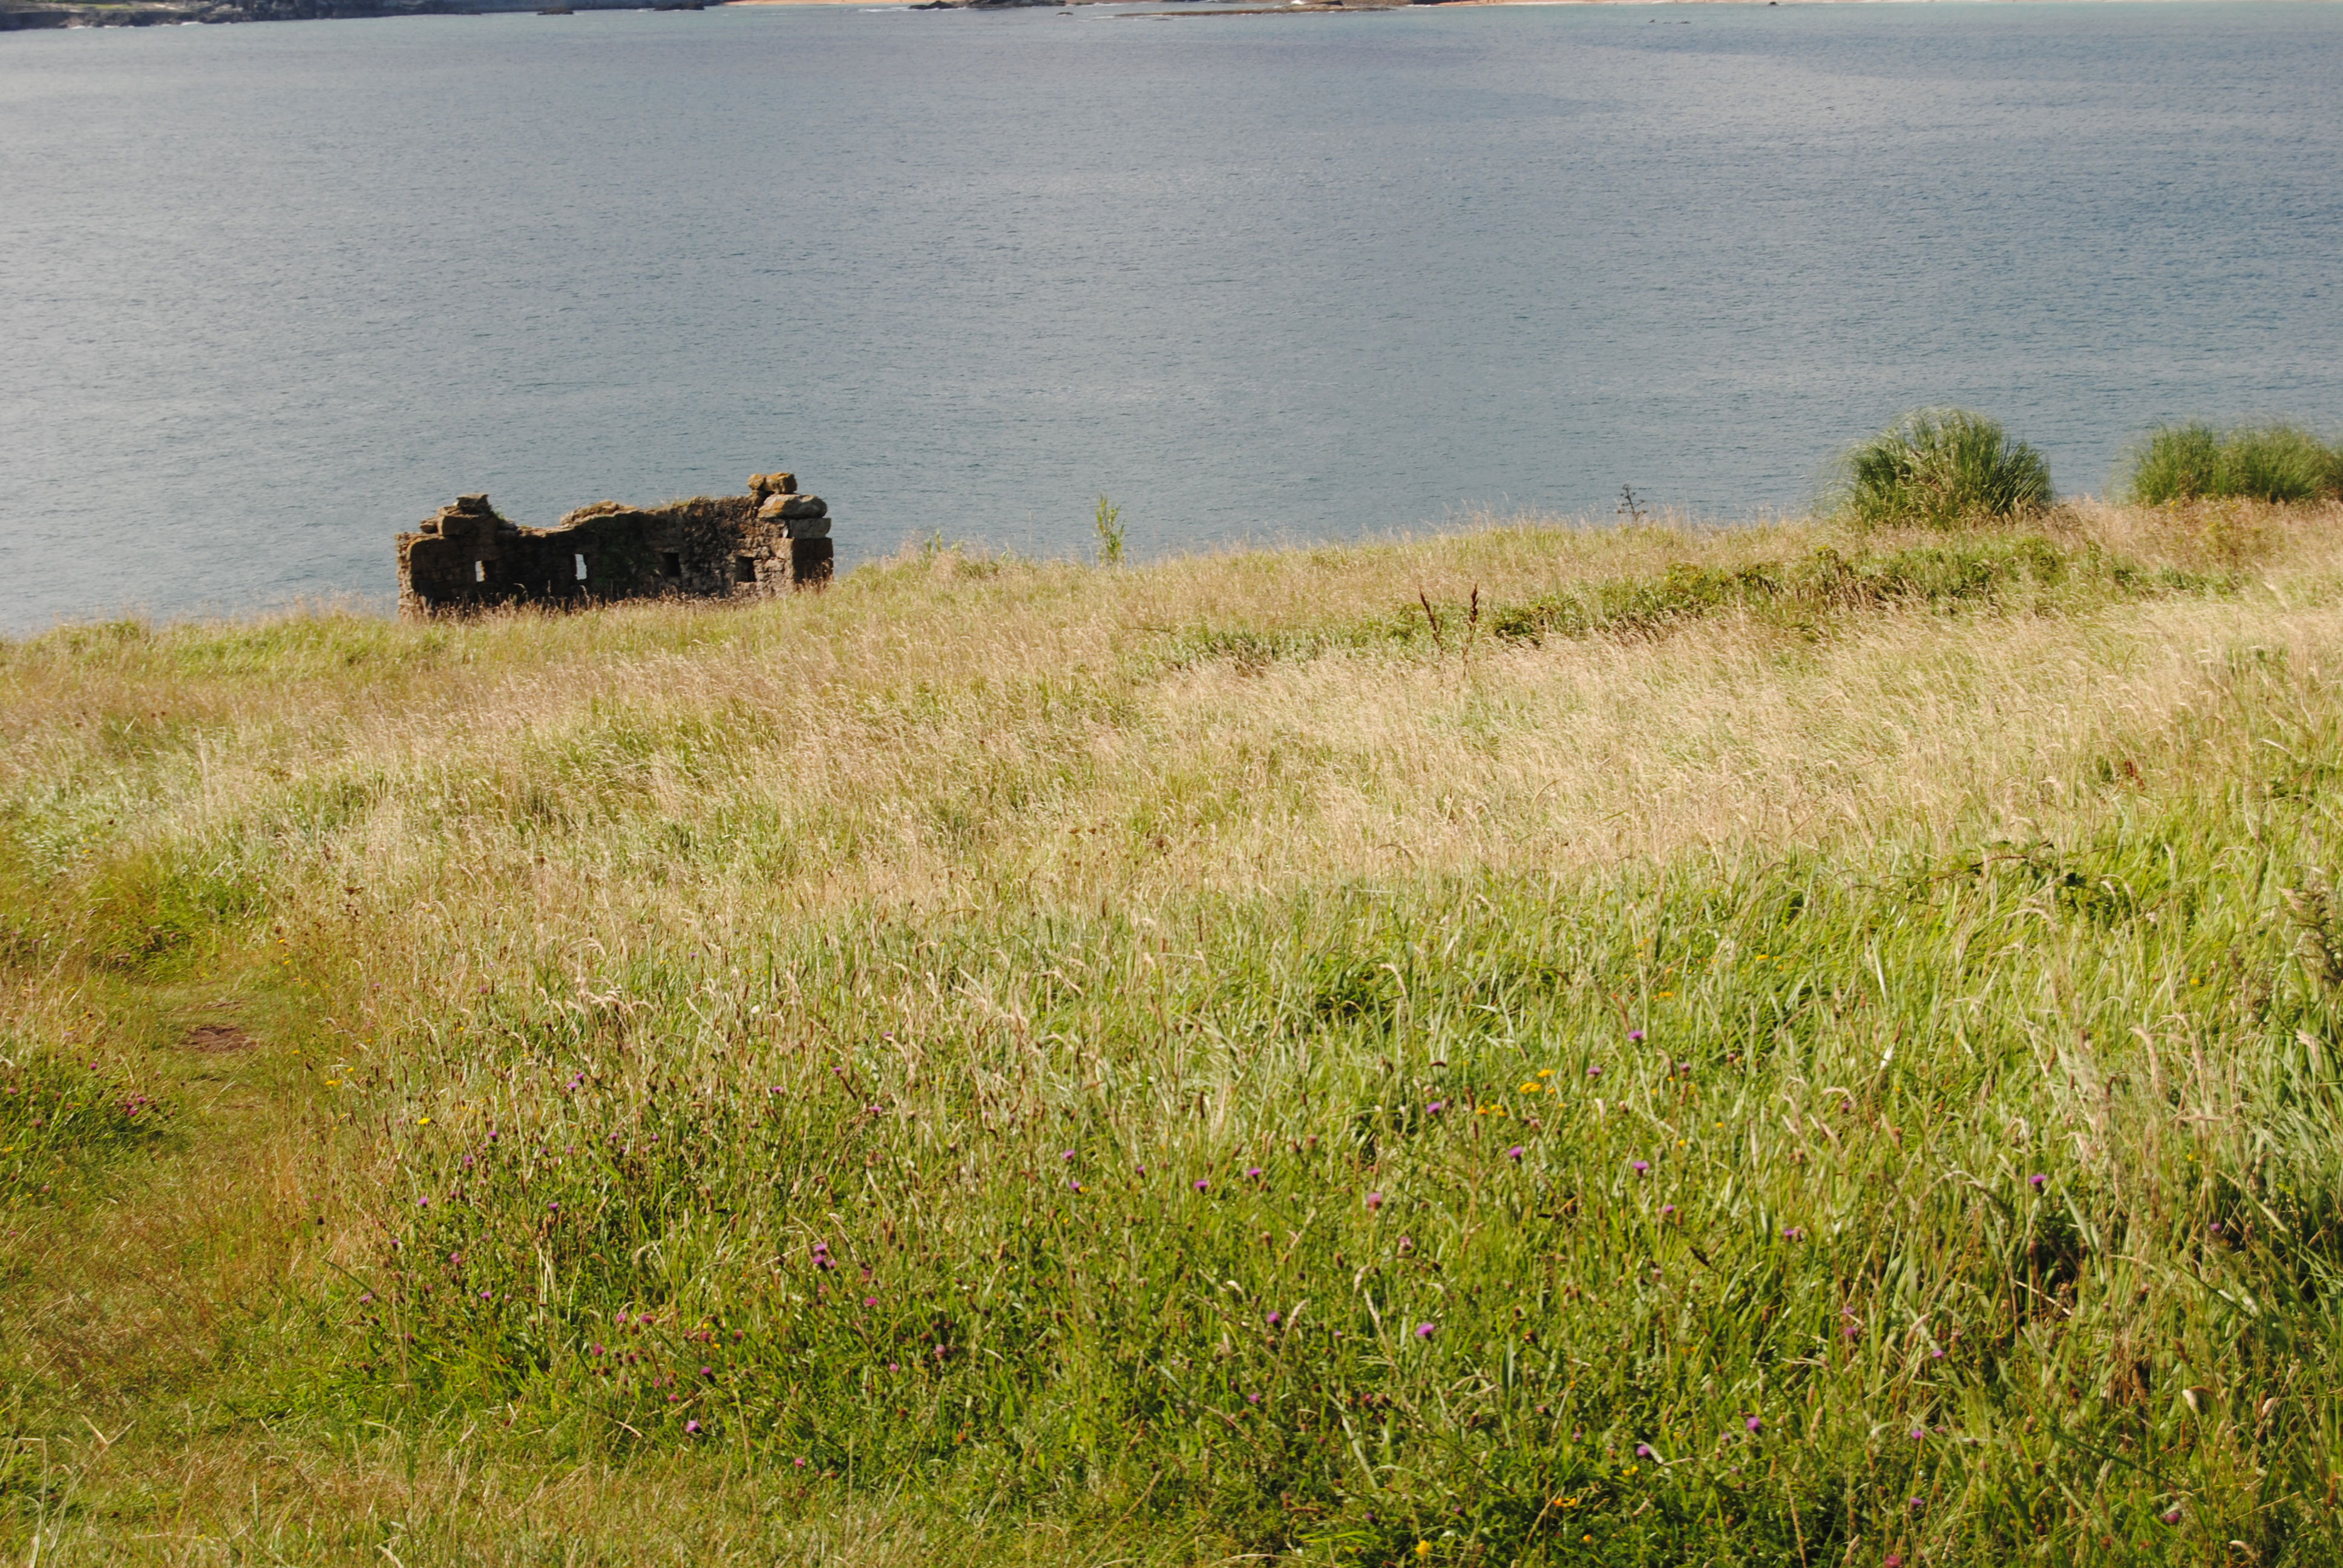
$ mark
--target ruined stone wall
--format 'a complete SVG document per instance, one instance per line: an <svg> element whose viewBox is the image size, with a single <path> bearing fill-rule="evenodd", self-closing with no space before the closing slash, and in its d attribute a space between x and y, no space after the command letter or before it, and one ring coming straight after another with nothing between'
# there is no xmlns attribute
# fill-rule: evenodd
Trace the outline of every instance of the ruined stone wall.
<svg viewBox="0 0 2343 1568"><path fill-rule="evenodd" d="M552 528L527 528L498 516L484 496L466 496L397 539L400 612L411 618L514 604L572 605L645 598L759 598L827 582L833 566L829 517L821 498L796 492L793 474L754 475L747 496L695 498L652 509L608 501L572 511Z"/></svg>

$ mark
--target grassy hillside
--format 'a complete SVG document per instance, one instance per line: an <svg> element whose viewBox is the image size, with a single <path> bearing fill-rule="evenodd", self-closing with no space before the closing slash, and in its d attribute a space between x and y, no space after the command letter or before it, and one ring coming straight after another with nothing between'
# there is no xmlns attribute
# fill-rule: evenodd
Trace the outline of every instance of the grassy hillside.
<svg viewBox="0 0 2343 1568"><path fill-rule="evenodd" d="M1245 553L1112 570L929 553L851 573L828 593L748 609L659 606L417 626L327 613L191 628L78 627L0 647L0 1545L19 1563L2332 1563L2341 1553L2343 1118L2343 508L2218 502L2154 510L2059 509L2005 533L1509 524L1406 544Z"/></svg>

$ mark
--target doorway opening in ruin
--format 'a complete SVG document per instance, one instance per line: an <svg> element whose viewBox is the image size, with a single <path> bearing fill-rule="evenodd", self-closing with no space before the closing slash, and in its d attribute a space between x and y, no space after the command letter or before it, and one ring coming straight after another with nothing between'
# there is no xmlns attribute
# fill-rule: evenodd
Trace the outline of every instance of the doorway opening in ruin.
<svg viewBox="0 0 2343 1568"><path fill-rule="evenodd" d="M476 559L474 563L475 574L474 579L476 583L486 583L488 579L486 561Z"/></svg>
<svg viewBox="0 0 2343 1568"><path fill-rule="evenodd" d="M679 553L673 551L662 551L660 555L662 577L670 579L679 578L681 575L681 565Z"/></svg>
<svg viewBox="0 0 2343 1568"><path fill-rule="evenodd" d="M588 579L588 568L586 555L579 553L574 556L576 580L582 583Z"/></svg>
<svg viewBox="0 0 2343 1568"><path fill-rule="evenodd" d="M737 583L754 583L757 579L756 563L753 558L746 556L735 557L734 567L734 578Z"/></svg>

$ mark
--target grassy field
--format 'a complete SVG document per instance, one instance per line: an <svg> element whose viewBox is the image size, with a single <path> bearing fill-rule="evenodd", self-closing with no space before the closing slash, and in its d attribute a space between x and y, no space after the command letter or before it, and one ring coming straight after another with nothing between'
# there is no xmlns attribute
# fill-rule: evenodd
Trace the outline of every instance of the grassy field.
<svg viewBox="0 0 2343 1568"><path fill-rule="evenodd" d="M1438 538L1098 568L931 551L850 573L827 593L743 609L663 605L414 626L329 612L196 627L79 626L0 647L0 1553L8 1563L2328 1563L2343 1557L2343 506L2055 509L2002 531L1577 526L1516 518Z"/></svg>

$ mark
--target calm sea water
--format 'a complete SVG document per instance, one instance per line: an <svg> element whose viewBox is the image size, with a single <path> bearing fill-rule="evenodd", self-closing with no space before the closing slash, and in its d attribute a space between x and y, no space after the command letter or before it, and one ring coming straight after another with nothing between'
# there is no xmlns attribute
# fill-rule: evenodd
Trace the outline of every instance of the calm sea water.
<svg viewBox="0 0 2343 1568"><path fill-rule="evenodd" d="M0 628L137 608L167 615L391 588L389 535L467 490L536 524L585 501L738 489L749 472L787 466L833 503L843 563L934 533L1040 554L1087 550L1095 495L1116 497L1141 556L1240 538L1329 538L1449 520L1481 507L1610 512L1623 483L1655 503L1730 517L1806 501L1832 449L1916 402L1958 400L1996 411L2047 449L2062 490L2098 489L2126 437L2160 417L2288 415L2343 427L2343 5L2167 4L1553 7L1135 20L1104 8L987 15L833 8L478 17L0 35Z"/></svg>

